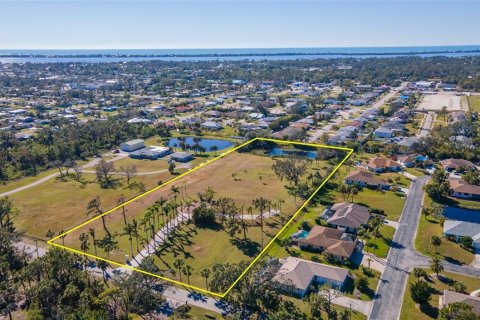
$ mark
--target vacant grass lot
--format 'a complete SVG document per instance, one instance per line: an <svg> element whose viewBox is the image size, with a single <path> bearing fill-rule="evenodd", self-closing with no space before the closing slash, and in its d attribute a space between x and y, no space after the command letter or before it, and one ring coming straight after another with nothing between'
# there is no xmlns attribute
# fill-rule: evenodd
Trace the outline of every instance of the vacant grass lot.
<svg viewBox="0 0 480 320"><path fill-rule="evenodd" d="M83 184L71 179L64 180L53 178L43 184L21 191L10 196L14 204L18 209L18 215L14 217L15 224L19 230L27 235L45 239L47 231L51 230L56 233L73 227L88 219L86 212L87 203L99 195L104 210L114 207L122 194L129 199L141 193L138 189L129 189L123 176L114 176L118 184L116 188L102 189L99 184L95 182L95 174L82 174L87 183ZM173 177L167 172L160 174L140 176L133 179L134 182L144 183L146 189L150 189L157 185L159 180L167 181Z"/></svg>
<svg viewBox="0 0 480 320"><path fill-rule="evenodd" d="M480 112L480 96L478 95L474 95L476 96L471 96L467 97L470 110L473 112Z"/></svg>
<svg viewBox="0 0 480 320"><path fill-rule="evenodd" d="M431 274L428 281L429 285L435 289L435 294L432 295L429 306L419 306L412 300L410 290L410 283L414 282L415 278L411 274L408 278L400 318L402 320L408 320L412 319L421 320L425 320L436 319L438 315L438 309L439 295L443 290L448 289L452 290L451 287L454 281L463 282L467 287L467 292L469 293L480 288L480 279L459 274L446 272L443 272L440 279L437 279L436 275ZM426 273L431 273L428 269Z"/></svg>
<svg viewBox="0 0 480 320"><path fill-rule="evenodd" d="M253 199L263 197L276 203L282 200L281 213L270 218L265 218L264 225L264 245L276 234L296 211L303 201L290 195L285 187L288 183L279 179L273 172L271 168L276 161L270 157L254 155L249 153L234 152L191 173L164 187L158 189L144 196L125 206L127 221L141 221L145 210L161 197L165 199L172 199L172 186L178 187L183 191L178 197L178 201L187 199L198 200L198 194L210 187L215 191L215 198L226 197L232 197L238 206L251 206ZM247 241L243 241L242 235L230 236L222 229L197 227L192 224L188 225L183 224L172 241L155 258L160 270L167 271L175 270L172 264L178 258L184 259L186 264L193 268L190 284L201 287L205 287L205 281L200 275L202 269L210 267L216 263L251 261L261 250L261 237L258 219L251 221L252 226L248 230ZM80 244L79 237L80 233L88 233L89 228L95 228L97 240L105 236L101 219L97 219L85 226L68 234L64 239L67 246L79 249ZM99 248L98 255L123 263L125 255L130 253L130 247L126 236L121 236L118 244L119 248L108 254ZM123 220L122 209L118 209L105 217L110 233L122 234L124 224ZM327 165L322 161L314 161L309 166L308 172L319 171L324 178L327 174L323 168ZM176 273L175 278L180 280L181 275ZM88 252L93 253L93 248L89 248ZM259 214L257 209L253 214ZM182 280L187 283L187 278Z"/></svg>

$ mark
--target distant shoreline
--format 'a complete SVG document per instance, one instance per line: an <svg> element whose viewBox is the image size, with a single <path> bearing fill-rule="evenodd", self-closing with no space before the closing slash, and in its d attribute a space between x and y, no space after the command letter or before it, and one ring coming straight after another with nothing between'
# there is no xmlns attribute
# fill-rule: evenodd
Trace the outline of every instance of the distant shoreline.
<svg viewBox="0 0 480 320"><path fill-rule="evenodd" d="M130 54L122 53L114 54L106 53L78 54L74 53L70 54L43 54L33 53L29 54L25 53L12 54L6 53L0 53L0 58L59 58L83 58L87 59L92 58L177 58L204 58L227 57L251 57L284 56L329 56L333 55L344 56L392 56L390 55L405 56L425 55L436 54L441 55L443 54L480 53L480 49L475 49L473 50L446 50L410 51L374 52L339 52L335 51L323 52L277 52L225 53L193 53L151 54Z"/></svg>

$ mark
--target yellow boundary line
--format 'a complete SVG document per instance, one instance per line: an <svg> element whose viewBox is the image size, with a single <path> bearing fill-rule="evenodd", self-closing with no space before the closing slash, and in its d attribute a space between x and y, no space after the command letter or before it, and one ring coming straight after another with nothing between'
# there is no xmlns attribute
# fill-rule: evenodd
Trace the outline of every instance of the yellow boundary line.
<svg viewBox="0 0 480 320"><path fill-rule="evenodd" d="M223 299L259 259L287 227L298 215L303 209L325 184L348 158L350 157L354 150L350 148L331 146L299 142L265 138L259 138L257 137L238 146L212 159L207 161L188 171L158 186L123 203L106 212L96 216L73 228L47 241L49 245L55 246L77 254L83 255L121 267L142 273L151 276L207 294L215 296ZM220 159L233 152L255 141L268 141L277 143L301 145L322 148L348 151L347 155L335 167L332 171L323 181L320 185L304 203L299 208L295 213L266 245L263 249L224 293L220 293L214 292L175 280L152 273L124 264L93 255L88 253L58 244L53 242L80 228L132 202L173 182L190 173L203 167L208 164Z"/></svg>

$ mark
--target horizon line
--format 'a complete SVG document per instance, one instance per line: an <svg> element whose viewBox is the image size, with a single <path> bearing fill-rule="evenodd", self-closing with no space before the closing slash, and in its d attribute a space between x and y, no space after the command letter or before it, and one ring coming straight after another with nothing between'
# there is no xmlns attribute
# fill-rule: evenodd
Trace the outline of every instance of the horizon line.
<svg viewBox="0 0 480 320"><path fill-rule="evenodd" d="M167 47L163 48L147 47L123 47L101 48L97 47L81 48L53 47L55 48L4 48L0 47L0 50L224 50L247 49L261 50L262 49L339 49L356 48L360 49L383 48L416 48L439 47L473 47L477 46L480 47L480 43L478 44L449 44L443 45L439 44L427 45L429 44L421 45L378 45L356 46L280 46L258 47L201 47Z"/></svg>

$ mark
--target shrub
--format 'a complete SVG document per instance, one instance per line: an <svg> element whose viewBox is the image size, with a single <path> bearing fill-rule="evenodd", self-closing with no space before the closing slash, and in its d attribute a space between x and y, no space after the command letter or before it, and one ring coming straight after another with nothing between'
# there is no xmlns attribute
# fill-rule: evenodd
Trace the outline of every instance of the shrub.
<svg viewBox="0 0 480 320"><path fill-rule="evenodd" d="M365 292L368 288L368 281L367 277L363 276L359 276L356 280L355 285L357 289L361 292Z"/></svg>
<svg viewBox="0 0 480 320"><path fill-rule="evenodd" d="M460 238L460 243L462 247L470 249L471 248L472 248L473 243L473 239L471 237L467 236Z"/></svg>
<svg viewBox="0 0 480 320"><path fill-rule="evenodd" d="M411 297L415 303L424 304L428 303L431 298L432 292L432 288L426 281L422 280L417 280L417 281L410 283L411 295Z"/></svg>
<svg viewBox="0 0 480 320"><path fill-rule="evenodd" d="M307 221L303 221L301 225L302 230L309 231L311 230L311 226L309 222Z"/></svg>

